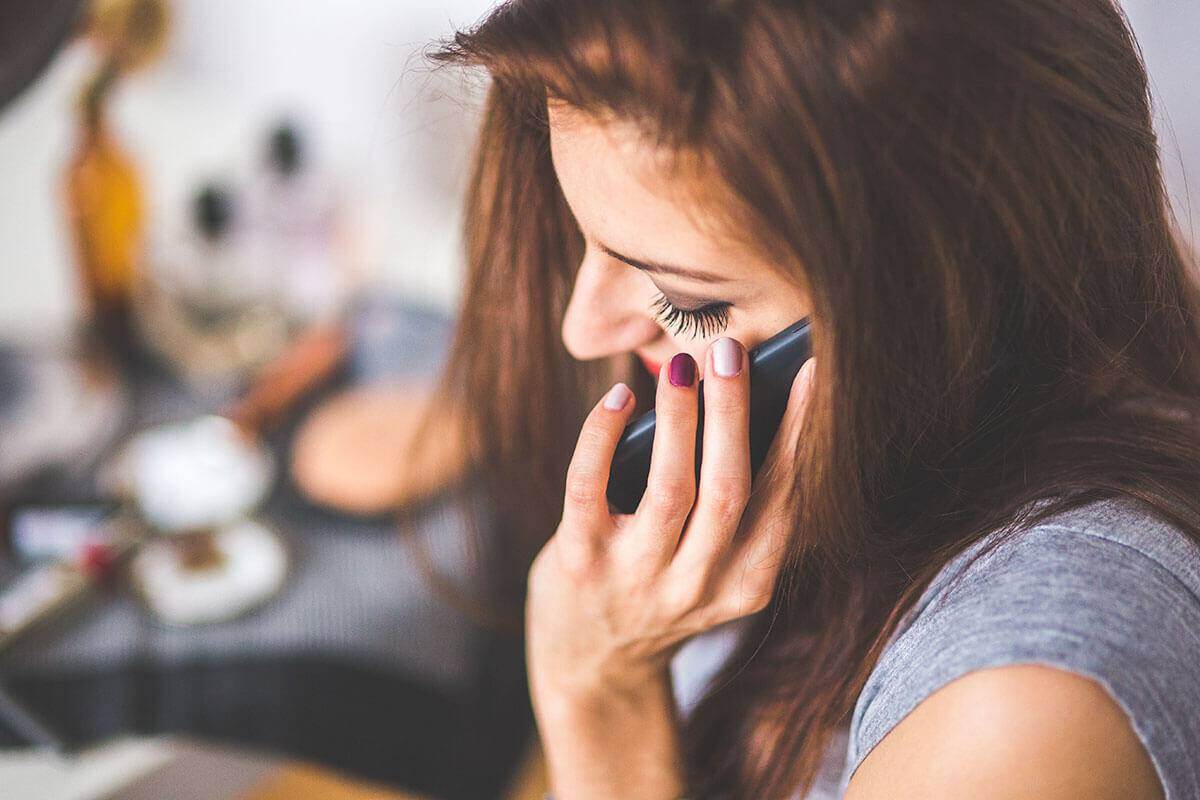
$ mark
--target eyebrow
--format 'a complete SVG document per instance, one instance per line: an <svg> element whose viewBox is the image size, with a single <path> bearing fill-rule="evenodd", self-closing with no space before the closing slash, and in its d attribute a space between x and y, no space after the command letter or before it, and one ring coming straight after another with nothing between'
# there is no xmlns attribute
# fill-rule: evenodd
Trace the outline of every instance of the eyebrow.
<svg viewBox="0 0 1200 800"><path fill-rule="evenodd" d="M674 275L699 281L714 283L724 283L729 282L730 278L710 271L689 268L635 259L615 251L602 243L596 243L600 250L612 257L643 271Z"/></svg>

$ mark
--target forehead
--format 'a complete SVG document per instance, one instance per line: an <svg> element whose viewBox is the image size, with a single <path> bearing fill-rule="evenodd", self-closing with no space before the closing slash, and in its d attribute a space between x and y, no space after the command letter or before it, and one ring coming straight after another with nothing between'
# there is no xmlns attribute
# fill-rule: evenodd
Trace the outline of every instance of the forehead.
<svg viewBox="0 0 1200 800"><path fill-rule="evenodd" d="M707 178L697 159L658 148L632 123L616 119L599 119L573 107L554 102L548 103L551 155L562 192L586 238L641 260L683 265L733 278L746 277L759 266L758 255L731 235L729 223L709 212L714 203L701 199L715 196L714 181Z"/></svg>

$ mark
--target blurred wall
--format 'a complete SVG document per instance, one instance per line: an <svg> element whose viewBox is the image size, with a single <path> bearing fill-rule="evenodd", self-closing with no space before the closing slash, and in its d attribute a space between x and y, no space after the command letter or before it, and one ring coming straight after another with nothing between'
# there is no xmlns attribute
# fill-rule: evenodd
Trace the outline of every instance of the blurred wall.
<svg viewBox="0 0 1200 800"><path fill-rule="evenodd" d="M478 108L451 70L436 75L421 57L421 48L458 27L470 25L492 5L491 0L311 0L285 4L274 0L173 0L173 26L168 54L152 68L131 77L114 98L112 122L143 173L149 197L150 224L159 232L181 225L188 200L201 181L241 176L261 155L264 134L275 119L288 114L304 122L325 167L342 178L358 270L416 298L449 307L456 299L458 273L458 207ZM62 173L74 145L73 111L79 91L95 60L87 45L77 44L63 52L42 80L0 116L0 337L30 338L66 329L77 307L72 251L61 202Z"/></svg>
<svg viewBox="0 0 1200 800"><path fill-rule="evenodd" d="M456 298L459 267L458 206L477 109L451 74L434 75L421 59L420 48L455 27L471 24L493 4L487 0L308 0L299 4L272 0L175 0L175 23L170 53L156 68L131 79L115 100L115 124L146 176L154 223L160 230L176 224L198 182L242 169L260 155L260 139L271 121L285 112L307 121L316 147L345 179L359 269L399 291L449 308ZM66 328L76 305L71 254L59 196L62 169L73 143L71 109L91 59L86 47L75 46L64 54L41 82L0 118L0 335L23 337ZM1200 214L1200 109L1190 89L1200 84L1200 4L1192 0L1125 0L1154 81L1165 169L1181 227L1193 237Z"/></svg>
<svg viewBox="0 0 1200 800"><path fill-rule="evenodd" d="M1200 248L1200 106L1195 93L1200 84L1200 4L1194 0L1123 0L1123 5L1139 40L1150 77L1163 168L1175 213L1184 237L1195 248Z"/></svg>

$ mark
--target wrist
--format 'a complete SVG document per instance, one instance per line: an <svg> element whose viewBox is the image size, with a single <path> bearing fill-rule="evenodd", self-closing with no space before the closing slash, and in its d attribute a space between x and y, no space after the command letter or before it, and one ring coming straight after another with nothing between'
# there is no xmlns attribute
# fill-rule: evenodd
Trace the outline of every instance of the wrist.
<svg viewBox="0 0 1200 800"><path fill-rule="evenodd" d="M530 673L530 681L535 700L550 717L565 718L635 715L647 708L658 708L667 703L674 703L669 670L651 668L626 671L614 674L571 675Z"/></svg>
<svg viewBox="0 0 1200 800"><path fill-rule="evenodd" d="M678 738L676 711L668 675L659 675L656 679L637 684L625 682L545 690L534 695L534 707L546 757L550 783L560 800L622 797L637 800L676 800L685 790Z"/></svg>

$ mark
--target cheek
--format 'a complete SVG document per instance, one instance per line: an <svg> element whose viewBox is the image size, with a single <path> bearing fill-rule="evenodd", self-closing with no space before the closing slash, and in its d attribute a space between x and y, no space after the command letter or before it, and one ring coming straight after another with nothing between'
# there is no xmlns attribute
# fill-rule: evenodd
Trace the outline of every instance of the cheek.
<svg viewBox="0 0 1200 800"><path fill-rule="evenodd" d="M731 323L729 335L739 339L747 348L751 348L772 337L811 313L811 303L806 295L793 287L780 285L773 293L769 302L762 303L752 315L748 315L745 322L739 321L737 329Z"/></svg>

